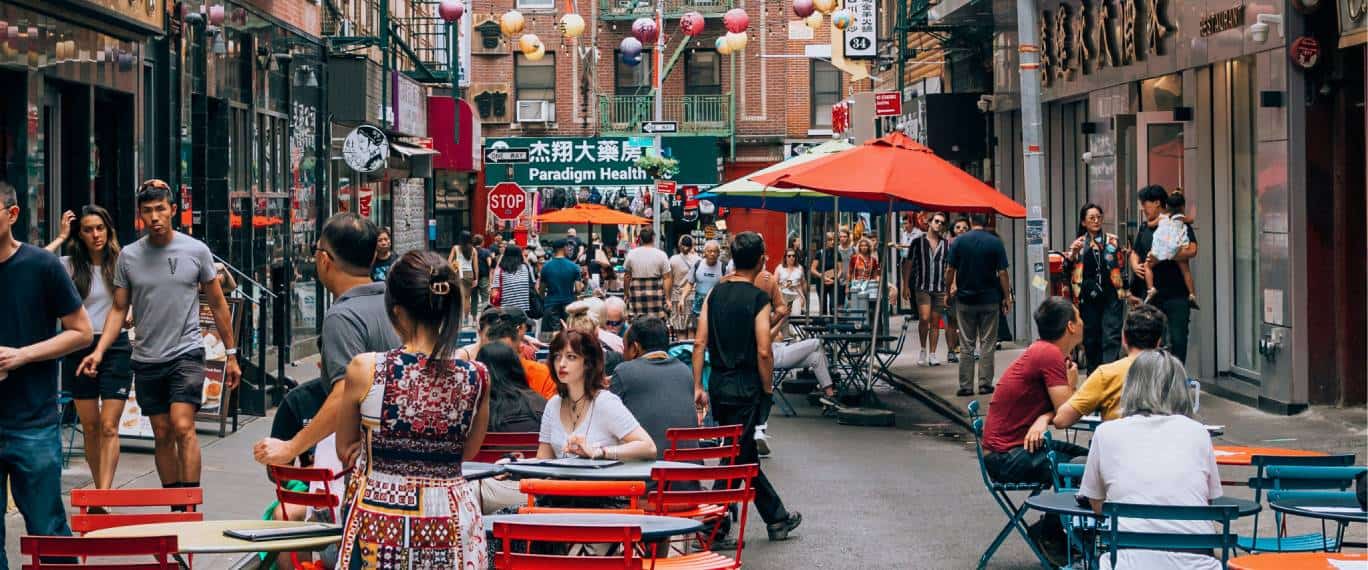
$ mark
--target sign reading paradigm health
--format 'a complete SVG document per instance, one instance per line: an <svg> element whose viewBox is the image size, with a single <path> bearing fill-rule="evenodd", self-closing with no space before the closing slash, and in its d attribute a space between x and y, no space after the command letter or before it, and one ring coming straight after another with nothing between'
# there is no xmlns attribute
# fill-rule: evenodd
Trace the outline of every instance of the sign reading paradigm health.
<svg viewBox="0 0 1368 570"><path fill-rule="evenodd" d="M654 186L655 180L634 164L646 150L631 143L628 137L529 137L525 138L487 138L485 154L495 153L501 159L516 155L520 160L525 155L526 162L500 160L502 167L485 169L486 184L491 187L501 182L515 182L524 188L566 186ZM713 137L683 137L666 137L663 142L665 156L679 160L679 174L674 178L682 184L715 185L719 180L717 139Z"/></svg>
<svg viewBox="0 0 1368 570"><path fill-rule="evenodd" d="M379 128L369 125L360 125L351 131L345 139L343 147L343 156L347 165L358 172L373 172L384 166L389 155L389 143L385 134Z"/></svg>

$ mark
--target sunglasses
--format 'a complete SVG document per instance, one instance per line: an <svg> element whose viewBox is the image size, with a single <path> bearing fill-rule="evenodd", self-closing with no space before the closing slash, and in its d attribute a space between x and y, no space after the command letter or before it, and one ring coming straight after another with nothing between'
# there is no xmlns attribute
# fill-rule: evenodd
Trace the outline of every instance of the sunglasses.
<svg viewBox="0 0 1368 570"><path fill-rule="evenodd" d="M623 325L624 321L620 320L608 320L604 322L606 326L615 328Z"/></svg>

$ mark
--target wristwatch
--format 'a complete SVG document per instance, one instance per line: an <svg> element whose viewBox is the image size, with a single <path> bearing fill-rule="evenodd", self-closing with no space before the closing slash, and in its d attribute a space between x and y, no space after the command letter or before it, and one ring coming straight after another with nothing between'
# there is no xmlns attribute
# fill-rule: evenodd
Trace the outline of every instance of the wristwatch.
<svg viewBox="0 0 1368 570"><path fill-rule="evenodd" d="M229 348L225 350L226 357L227 356L236 356L238 352L237 348Z"/></svg>

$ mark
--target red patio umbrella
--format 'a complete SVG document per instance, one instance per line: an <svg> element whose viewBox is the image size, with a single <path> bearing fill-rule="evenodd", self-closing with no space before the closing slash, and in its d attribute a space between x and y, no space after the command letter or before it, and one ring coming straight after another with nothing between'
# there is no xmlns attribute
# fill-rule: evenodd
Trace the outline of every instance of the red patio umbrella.
<svg viewBox="0 0 1368 570"><path fill-rule="evenodd" d="M611 209L597 204L578 204L578 205L541 214L536 217L537 221L544 223L617 225L621 224L640 225L650 224L650 220L645 218Z"/></svg>
<svg viewBox="0 0 1368 570"><path fill-rule="evenodd" d="M895 132L851 149L775 171L752 177L752 181L763 185L784 188L806 188L841 197L865 200L888 200L908 202L929 209L963 212L994 212L1010 218L1025 218L1025 207L940 157L901 132Z"/></svg>

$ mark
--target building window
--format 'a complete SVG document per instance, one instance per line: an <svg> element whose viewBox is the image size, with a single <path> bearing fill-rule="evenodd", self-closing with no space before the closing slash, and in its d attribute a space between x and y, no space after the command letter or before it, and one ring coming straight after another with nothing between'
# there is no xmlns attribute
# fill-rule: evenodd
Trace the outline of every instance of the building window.
<svg viewBox="0 0 1368 570"><path fill-rule="evenodd" d="M830 129L832 125L831 111L833 106L841 100L842 82L841 71L828 62L823 60L812 59L810 65L810 124L812 129Z"/></svg>
<svg viewBox="0 0 1368 570"><path fill-rule="evenodd" d="M523 10L553 10L555 7L555 0L517 0L516 4L518 9Z"/></svg>
<svg viewBox="0 0 1368 570"><path fill-rule="evenodd" d="M721 94L721 60L719 54L712 50L690 50L687 54L685 62L685 94L690 95L704 95Z"/></svg>
<svg viewBox="0 0 1368 570"><path fill-rule="evenodd" d="M615 52L615 94L619 96L649 95L652 85L652 72L653 56L649 50L643 50L640 55L640 62L635 66L623 63L620 52Z"/></svg>
<svg viewBox="0 0 1368 570"><path fill-rule="evenodd" d="M536 100L555 101L556 76L555 53L548 52L540 61L530 61L521 53L515 54L515 68L514 72L515 94L517 100Z"/></svg>

